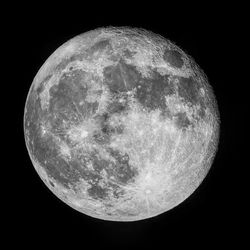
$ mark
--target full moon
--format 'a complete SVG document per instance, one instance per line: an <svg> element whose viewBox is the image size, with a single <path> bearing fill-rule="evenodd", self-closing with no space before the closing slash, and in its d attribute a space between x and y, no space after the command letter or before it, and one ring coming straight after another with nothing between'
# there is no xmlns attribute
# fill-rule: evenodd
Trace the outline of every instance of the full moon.
<svg viewBox="0 0 250 250"><path fill-rule="evenodd" d="M156 216L176 207L194 192L204 179L212 164L218 146L219 130L219 114L216 99L207 77L191 56L169 40L148 30L125 27L108 27L98 29L76 36L59 47L44 63L33 80L26 101L24 112L24 136L29 155L36 171L47 187L62 201L76 210L89 216L105 220L118 221L136 221Z"/></svg>

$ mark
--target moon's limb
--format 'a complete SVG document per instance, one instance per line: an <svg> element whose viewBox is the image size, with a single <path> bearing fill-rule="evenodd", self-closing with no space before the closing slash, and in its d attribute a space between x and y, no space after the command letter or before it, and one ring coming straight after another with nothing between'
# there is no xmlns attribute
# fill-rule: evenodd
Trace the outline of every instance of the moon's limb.
<svg viewBox="0 0 250 250"><path fill-rule="evenodd" d="M219 132L219 119L217 107L213 93L209 89L207 79L204 74L189 56L170 42L151 33L137 30L108 28L95 31L72 39L63 45L52 54L41 68L34 80L26 102L24 122L26 144L30 155L39 174L49 188L62 200L75 209L96 218L118 221L130 221L139 220L155 216L171 209L179 204L192 194L206 176L216 151Z"/></svg>

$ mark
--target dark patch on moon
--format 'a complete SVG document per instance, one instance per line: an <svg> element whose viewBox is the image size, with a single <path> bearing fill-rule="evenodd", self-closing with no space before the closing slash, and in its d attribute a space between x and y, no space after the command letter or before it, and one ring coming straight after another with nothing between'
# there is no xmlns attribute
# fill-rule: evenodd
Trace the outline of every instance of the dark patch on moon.
<svg viewBox="0 0 250 250"><path fill-rule="evenodd" d="M117 198L124 193L119 190L119 184L125 185L134 178L136 173L134 169L128 164L128 156L121 156L118 151L112 151L110 148L109 151L116 162L106 160L98 157L98 154L91 153L91 159L95 173L100 174L104 169L107 175L107 181L104 181L104 185L100 186L100 182L103 178L98 175L98 178L92 179L94 178L86 178L86 175L82 177L92 186L88 190L90 196L95 199L105 199L108 194L108 189L112 190L113 195ZM112 183L108 181L112 176Z"/></svg>
<svg viewBox="0 0 250 250"><path fill-rule="evenodd" d="M130 91L137 86L140 79L140 75L139 73L134 66L126 64L122 59L114 66L108 66L104 68L103 73L105 78L105 82L113 94L124 93Z"/></svg>
<svg viewBox="0 0 250 250"><path fill-rule="evenodd" d="M135 66L129 65L122 60L115 66L109 66L104 69L105 83L109 87L110 91L113 95L125 94L129 91L135 90L135 99L145 108L150 110L154 110L158 107L164 113L166 109L165 99L165 95L169 95L174 93L173 84L169 81L168 76L161 76L158 72L154 71L151 78L145 78L137 71Z"/></svg>
<svg viewBox="0 0 250 250"><path fill-rule="evenodd" d="M67 188L71 187L69 185L74 186L77 181L79 181L79 180L81 176L81 172L78 163L74 161L70 162L68 162L56 154L54 154L54 156L50 158L46 164L44 164L44 167L47 172L49 176L53 177L56 181Z"/></svg>
<svg viewBox="0 0 250 250"><path fill-rule="evenodd" d="M111 115L115 114L116 113L121 115L125 113L128 109L128 101L127 97L124 98L126 98L124 102L120 102L119 97L115 99L113 99L113 101L108 104L107 109L108 113Z"/></svg>
<svg viewBox="0 0 250 250"><path fill-rule="evenodd" d="M54 146L53 142L51 138L41 138L41 137L37 129L34 130L36 131L32 131L33 133L32 139L33 141L33 153L37 160L41 163L45 163L47 160L48 159L55 156L57 152L56 148Z"/></svg>
<svg viewBox="0 0 250 250"><path fill-rule="evenodd" d="M184 63L182 59L182 56L180 52L176 50L170 50L166 49L163 56L163 59L172 66L177 68L181 68L182 67Z"/></svg>
<svg viewBox="0 0 250 250"><path fill-rule="evenodd" d="M93 198L93 199L102 200L106 198L107 198L108 194L108 192L107 188L104 188L98 185L92 185L87 191L89 196Z"/></svg>
<svg viewBox="0 0 250 250"><path fill-rule="evenodd" d="M100 129L95 131L93 135L93 139L95 143L102 145L106 145L110 142L111 136L111 135L116 134L122 134L124 129L122 125L112 126L109 123L109 119L111 115L111 113L105 113L102 115L96 116L95 119L96 123L99 125Z"/></svg>
<svg viewBox="0 0 250 250"><path fill-rule="evenodd" d="M111 155L116 161L115 167L111 169L114 169L114 174L119 183L121 183L125 185L131 180L138 174L136 170L129 164L129 158L128 154L123 154L117 150L116 150L109 148L108 150Z"/></svg>
<svg viewBox="0 0 250 250"><path fill-rule="evenodd" d="M140 83L140 87L137 88L135 97L143 107L150 111L153 110L158 109L160 110L162 115L163 115L164 117L167 112L167 108L166 103L165 96L170 95L174 93L174 89L173 85L169 80L167 75L163 76L156 72L154 72L153 76L151 79L145 78L141 78Z"/></svg>
<svg viewBox="0 0 250 250"><path fill-rule="evenodd" d="M111 50L111 45L109 40L108 39L104 39L102 40L101 40L97 42L92 46L91 47L88 52L89 55L93 55L96 52L101 52L105 50L105 49L107 50Z"/></svg>
<svg viewBox="0 0 250 250"><path fill-rule="evenodd" d="M108 66L104 68L103 72L105 79L105 81L109 88L111 93L116 94L128 91L127 85L126 87L121 71L121 69L118 64L117 66Z"/></svg>
<svg viewBox="0 0 250 250"><path fill-rule="evenodd" d="M52 78L53 74L50 74L48 75L44 78L43 79L38 85L37 90L36 88L36 93L38 97L40 93L43 92L43 91L45 87L47 82Z"/></svg>
<svg viewBox="0 0 250 250"><path fill-rule="evenodd" d="M87 55L86 51L81 51L81 53L75 53L68 58L64 58L60 63L56 65L55 70L55 71L60 72L65 69L68 65L70 63L76 61L81 61L86 58L87 58L88 54Z"/></svg>
<svg viewBox="0 0 250 250"><path fill-rule="evenodd" d="M86 99L88 88L85 82L85 72L81 70L76 70L69 73L63 75L59 81L59 84L52 87L50 90L51 99L50 104L50 112L52 112L64 109L66 110L68 109L75 114L77 114L78 118L89 116L95 113L98 107L98 103L96 102L91 103L86 101ZM82 105L79 104L82 103Z"/></svg>
<svg viewBox="0 0 250 250"><path fill-rule="evenodd" d="M191 77L187 78L183 77L179 77L178 91L179 95L185 99L187 101L193 104L197 104L197 103L199 100L199 86L197 82Z"/></svg>
<svg viewBox="0 0 250 250"><path fill-rule="evenodd" d="M206 104L205 98L201 96L200 92L200 88L203 86L191 77L188 78L180 77L179 76L178 91L179 96L183 98L185 102L189 103L189 105L200 105L200 108L198 112L200 119L203 119L205 116L206 115L205 110L207 105Z"/></svg>
<svg viewBox="0 0 250 250"><path fill-rule="evenodd" d="M72 90L69 86L68 84L61 80L59 84L52 87L51 86L50 93L50 101L49 112L55 112L62 109L67 107L68 103L71 101L72 93L73 95Z"/></svg>
<svg viewBox="0 0 250 250"><path fill-rule="evenodd" d="M189 127L191 124L191 123L186 114L187 113L180 112L174 115L174 116L176 120L175 119L176 123L175 121L177 127L181 129L185 129Z"/></svg>

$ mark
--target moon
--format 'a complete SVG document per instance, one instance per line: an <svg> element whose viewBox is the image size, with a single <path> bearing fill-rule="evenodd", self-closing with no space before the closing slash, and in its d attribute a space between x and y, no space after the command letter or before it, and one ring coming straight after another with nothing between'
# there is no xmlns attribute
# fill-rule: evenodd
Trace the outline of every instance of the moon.
<svg viewBox="0 0 250 250"><path fill-rule="evenodd" d="M46 60L36 75L29 90L24 109L24 136L29 155L35 169L45 184L57 197L77 211L95 218L114 221L136 221L156 216L168 211L181 203L195 191L204 179L211 166L218 147L219 129L219 115L216 98L205 74L191 56L169 40L153 32L142 29L126 27L107 27L90 31L75 37L63 44Z"/></svg>

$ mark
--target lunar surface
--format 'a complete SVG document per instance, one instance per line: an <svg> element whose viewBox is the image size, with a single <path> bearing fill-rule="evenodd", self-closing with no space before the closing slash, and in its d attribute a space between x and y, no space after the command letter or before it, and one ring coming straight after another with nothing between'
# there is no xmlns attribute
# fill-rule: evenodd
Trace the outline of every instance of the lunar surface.
<svg viewBox="0 0 250 250"><path fill-rule="evenodd" d="M76 36L57 49L45 62L35 77L29 91L25 106L24 117L24 130L26 145L33 164L40 177L51 191L59 198L73 208L87 215L104 220L121 221L135 221L155 216L174 208L192 194L202 182L211 167L218 144L219 126L219 115L215 97L205 74L190 56L172 42L158 35L146 30L123 27L121 28L109 27L95 30Z"/></svg>

